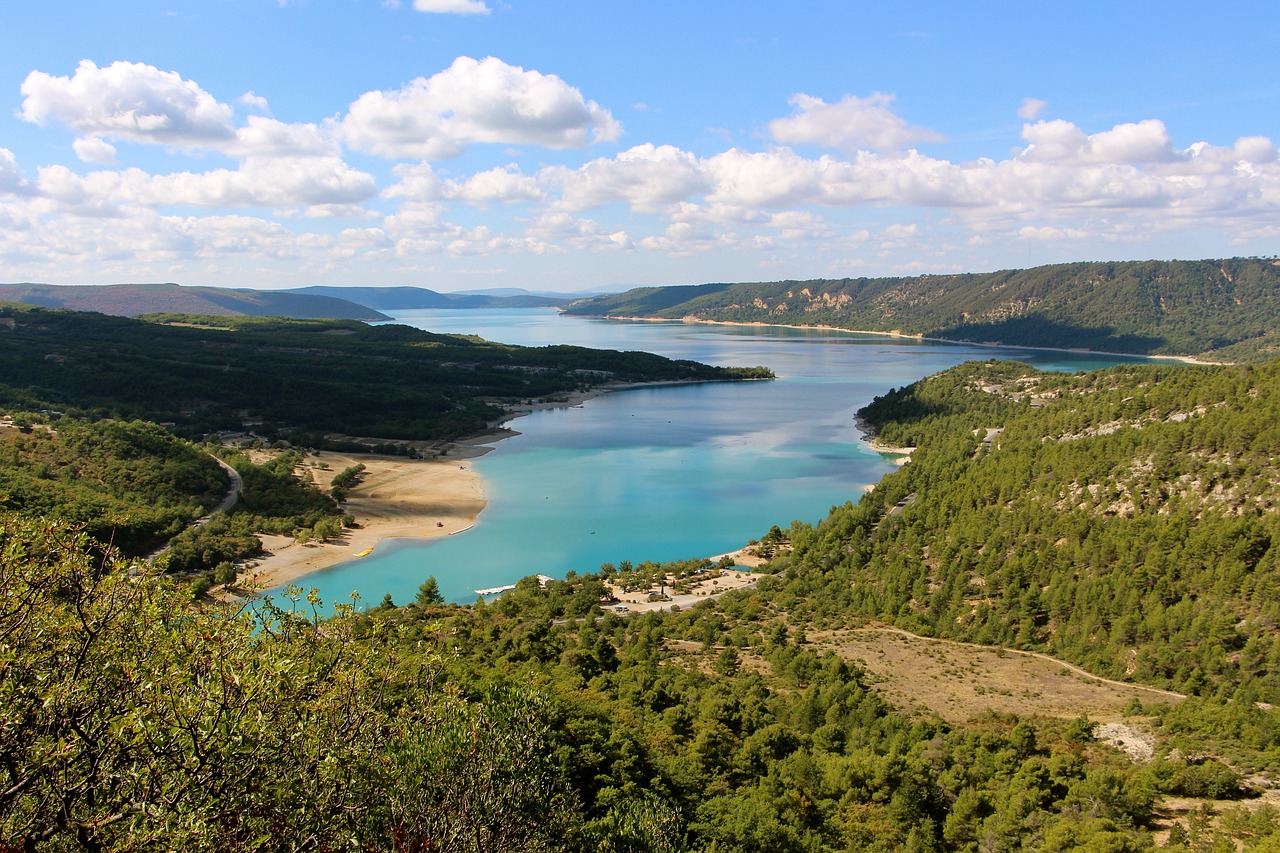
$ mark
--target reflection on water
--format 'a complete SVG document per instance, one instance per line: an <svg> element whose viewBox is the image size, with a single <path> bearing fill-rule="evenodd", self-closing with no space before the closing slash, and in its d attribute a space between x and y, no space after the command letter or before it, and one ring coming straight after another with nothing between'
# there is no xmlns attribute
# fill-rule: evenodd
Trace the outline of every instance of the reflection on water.
<svg viewBox="0 0 1280 853"><path fill-rule="evenodd" d="M484 480L488 506L473 529L439 541L383 543L372 556L305 577L301 585L317 587L326 602L344 601L354 589L366 603L377 603L389 592L397 604L409 603L428 574L436 577L449 601L474 602L476 589L501 586L526 575L596 571L603 562L683 559L724 553L794 519L814 523L892 470L890 461L866 447L853 421L855 412L877 394L970 359L1016 358L1046 369L1085 370L1138 359L1022 349L970 346L831 331L673 323L635 323L562 317L549 309L510 311L412 311L396 320L436 332L475 334L501 342L537 346L563 343L624 350L639 350L722 365L767 365L779 375L777 381L644 387L603 395L577 407L536 412L511 423L522 435L499 442L494 451L474 463Z"/></svg>

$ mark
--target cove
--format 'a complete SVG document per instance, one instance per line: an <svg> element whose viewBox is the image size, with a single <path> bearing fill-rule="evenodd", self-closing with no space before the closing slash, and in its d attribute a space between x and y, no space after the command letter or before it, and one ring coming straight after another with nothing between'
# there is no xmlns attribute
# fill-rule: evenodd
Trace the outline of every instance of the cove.
<svg viewBox="0 0 1280 853"><path fill-rule="evenodd" d="M561 343L625 350L641 350L720 365L769 366L779 378L769 381L642 387L606 393L578 406L534 412L507 424L521 434L495 443L494 450L476 461L488 503L475 528L442 540L384 540L370 556L305 576L298 585L316 589L326 603L346 602L353 591L370 607L389 594L397 605L412 602L422 581L434 574L447 601L470 603L478 590L510 584L527 575L595 572L605 562L684 559L722 554L793 520L816 524L835 506L857 499L894 466L890 459L868 448L854 422L855 412L878 394L971 359L1018 359L1048 370L1081 371L1147 359L1085 353L969 345L819 329L601 320L562 316L550 309L405 311L395 321L442 333L474 334L496 341L536 347Z"/></svg>

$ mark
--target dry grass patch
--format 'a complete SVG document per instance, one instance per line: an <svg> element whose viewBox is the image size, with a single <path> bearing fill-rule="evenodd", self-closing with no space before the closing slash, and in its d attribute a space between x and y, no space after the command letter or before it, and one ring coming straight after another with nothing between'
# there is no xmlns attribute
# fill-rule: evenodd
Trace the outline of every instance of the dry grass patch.
<svg viewBox="0 0 1280 853"><path fill-rule="evenodd" d="M1071 665L1042 655L917 636L880 625L852 629L809 633L809 638L818 651L832 650L867 671L870 685L891 704L904 710L930 712L953 724L971 721L989 711L1064 719L1086 716L1095 721L1122 720L1124 710L1135 697L1144 703L1181 701L1180 694L1099 678Z"/></svg>

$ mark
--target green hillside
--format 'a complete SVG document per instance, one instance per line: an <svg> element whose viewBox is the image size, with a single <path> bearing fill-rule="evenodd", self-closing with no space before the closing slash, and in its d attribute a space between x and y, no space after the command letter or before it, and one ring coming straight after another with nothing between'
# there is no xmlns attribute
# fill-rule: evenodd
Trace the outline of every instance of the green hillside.
<svg viewBox="0 0 1280 853"><path fill-rule="evenodd" d="M858 503L837 508L816 528L796 532L794 553L782 562L788 581L814 602L819 621L870 615L933 635L1046 651L1103 674L1203 694L1280 703L1280 485L1274 475L1280 452L1280 362L1240 367L1128 366L1074 376L1042 373L1018 362L969 363L880 397L861 414L886 442L915 447L911 463Z"/></svg>
<svg viewBox="0 0 1280 853"><path fill-rule="evenodd" d="M0 307L0 406L9 409L48 409L172 423L181 434L196 436L215 430L253 428L268 436L285 430L314 447L328 433L396 440L445 440L479 432L503 412L502 405L580 390L610 382L720 380L768 376L768 370L732 370L650 355L562 346L524 348L457 336L439 335L400 325L370 326L357 321L160 315L149 321L11 305Z"/></svg>
<svg viewBox="0 0 1280 853"><path fill-rule="evenodd" d="M0 846L38 850L507 850L622 853L846 853L850 851L1274 851L1280 847L1280 813L1268 792L1280 775L1280 364L1179 367L1133 365L1069 376L1000 361L969 363L881 396L859 414L882 442L912 448L910 463L817 524L769 530L760 548L774 555L753 586L671 612L614 614L606 583L668 576L674 586L710 562L623 565L543 583L530 576L492 604L444 605L431 578L412 602L342 605L333 616L299 590L243 608L191 604L190 581L152 575L105 543L14 505L0 517ZM418 370L421 351L474 372L540 377L538 352L393 328L328 322L232 321L227 329L142 323L13 308L0 335L15 371L21 360L92 377L100 388L112 364L175 365L246 376L251 358L293 369L368 359L401 380ZM996 685L987 712L955 721L907 704L832 638L864 624L982 645L932 671L893 673L935 694L978 681L979 652L998 659L1024 651L1052 655L1034 693L1062 690L1053 714L1004 711L1020 697ZM12 429L8 459L39 482L115 483L114 466L78 459L111 450L135 480L167 480L164 453L192 453L154 426L65 422L55 434ZM320 496L295 480L289 453L260 469L236 456L253 503L232 515L214 542L179 542L182 561L242 535L250 514ZM1137 692L1102 732L1070 692L1099 676L1181 692ZM556 364L578 358L680 374L695 367L551 347ZM183 488L212 497L217 485L211 468ZM1145 757L1117 749L1115 731L1146 745ZM28 400L49 393L49 383L21 388ZM85 338L83 350L63 348L73 330ZM332 519L332 505L305 511Z"/></svg>
<svg viewBox="0 0 1280 853"><path fill-rule="evenodd" d="M377 310L335 294L183 286L172 283L157 284L73 285L23 284L0 285L0 302L14 302L44 307L88 311L117 316L135 317L155 313L179 313L226 316L268 316L304 319L325 318L352 319L370 321L390 319Z"/></svg>
<svg viewBox="0 0 1280 853"><path fill-rule="evenodd" d="M839 328L1026 346L1077 348L1149 355L1203 355L1226 360L1265 360L1280 351L1280 261L1236 258L1227 260L1078 263L978 274L701 285L696 287L644 288L570 304L566 313L597 316L669 318L792 325L828 325Z"/></svg>

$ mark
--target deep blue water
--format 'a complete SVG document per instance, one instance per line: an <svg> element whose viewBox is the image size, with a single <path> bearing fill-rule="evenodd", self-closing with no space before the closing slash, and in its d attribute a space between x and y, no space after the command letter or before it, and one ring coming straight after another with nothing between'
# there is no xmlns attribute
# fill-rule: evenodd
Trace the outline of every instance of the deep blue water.
<svg viewBox="0 0 1280 853"><path fill-rule="evenodd" d="M562 343L626 350L642 350L721 365L765 365L777 372L778 380L638 388L601 395L578 407L540 411L509 423L521 435L497 442L494 450L474 463L483 480L487 506L472 530L439 540L383 542L371 556L307 576L300 585L317 588L325 602L345 601L356 590L365 604L377 604L388 592L397 604L409 603L426 577L433 574L449 601L474 602L475 590L512 583L524 575L596 571L603 562L686 559L727 553L794 519L816 523L834 506L856 498L893 468L891 460L867 448L853 420L856 411L878 394L970 359L1015 358L1051 370L1086 370L1139 359L1039 350L961 345L821 330L613 321L563 317L550 310L511 311L417 311L400 313L396 321L437 332L477 334L494 341L534 346Z"/></svg>

